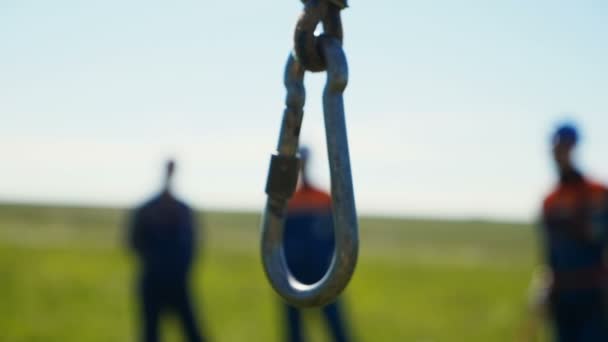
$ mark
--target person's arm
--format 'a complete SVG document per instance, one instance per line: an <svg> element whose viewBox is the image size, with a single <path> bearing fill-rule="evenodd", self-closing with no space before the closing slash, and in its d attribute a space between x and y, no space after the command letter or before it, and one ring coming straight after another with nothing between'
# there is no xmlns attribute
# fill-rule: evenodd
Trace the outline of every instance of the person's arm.
<svg viewBox="0 0 608 342"><path fill-rule="evenodd" d="M127 228L127 242L128 248L135 252L137 254L142 254L143 248L143 226L141 220L141 215L139 210L134 210L130 216Z"/></svg>
<svg viewBox="0 0 608 342"><path fill-rule="evenodd" d="M606 252L608 255L608 189L605 188L602 203L602 207L600 217L600 227L599 231L600 237L604 243L606 247Z"/></svg>
<svg viewBox="0 0 608 342"><path fill-rule="evenodd" d="M546 209L546 204L544 203L541 217L539 221L536 225L538 234L538 242L540 253L540 262L541 266L533 273L531 283L528 290L526 311L524 320L518 337L518 341L527 342L537 341L541 330L543 321L546 319L548 310L552 285L552 277L551 272L548 266L549 260Z"/></svg>
<svg viewBox="0 0 608 342"><path fill-rule="evenodd" d="M544 269L548 270L551 262L550 234L551 229L555 229L555 226L559 226L559 222L557 222L552 218L550 205L548 200L544 200L541 211L541 215L536 225L537 229L538 242L538 246L540 251L540 263Z"/></svg>
<svg viewBox="0 0 608 342"><path fill-rule="evenodd" d="M551 280L547 270L542 268L534 272L528 292L528 301L524 320L520 329L518 341L525 342L530 342L537 341L541 332L542 326L548 315L549 295Z"/></svg>
<svg viewBox="0 0 608 342"><path fill-rule="evenodd" d="M184 220L184 247L186 252L186 256L190 265L196 256L200 253L201 245L199 234L200 229L197 217L196 216L196 211L190 208L186 207L183 215L185 215Z"/></svg>
<svg viewBox="0 0 608 342"><path fill-rule="evenodd" d="M205 228L204 221L201 214L200 214L195 210L191 210L191 229L192 233L191 234L192 254L193 258L198 256L201 254L204 247L204 238Z"/></svg>
<svg viewBox="0 0 608 342"><path fill-rule="evenodd" d="M587 210L587 217L588 229L590 237L595 241L601 241L608 249L608 190L603 190L599 202L595 204L591 203L589 204L590 210ZM589 213L591 214L589 218Z"/></svg>
<svg viewBox="0 0 608 342"><path fill-rule="evenodd" d="M538 229L540 256L540 271L537 272L535 287L538 291L536 300L539 305L544 304L546 305L553 283L553 276L550 265L551 265L551 253L549 232L550 232L552 222L549 216L549 207L546 200L543 204L540 221L537 225Z"/></svg>

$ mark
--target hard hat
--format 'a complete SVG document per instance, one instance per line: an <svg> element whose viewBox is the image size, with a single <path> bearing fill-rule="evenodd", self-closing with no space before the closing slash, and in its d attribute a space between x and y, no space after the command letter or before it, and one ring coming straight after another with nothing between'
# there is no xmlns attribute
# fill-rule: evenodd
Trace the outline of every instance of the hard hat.
<svg viewBox="0 0 608 342"><path fill-rule="evenodd" d="M306 161L309 159L310 153L310 149L306 146L301 146L298 151L299 155L299 157L302 161Z"/></svg>
<svg viewBox="0 0 608 342"><path fill-rule="evenodd" d="M552 142L554 146L560 144L567 144L572 146L576 145L579 139L579 135L578 130L574 124L570 123L565 123L558 126L558 127L554 133L552 138Z"/></svg>

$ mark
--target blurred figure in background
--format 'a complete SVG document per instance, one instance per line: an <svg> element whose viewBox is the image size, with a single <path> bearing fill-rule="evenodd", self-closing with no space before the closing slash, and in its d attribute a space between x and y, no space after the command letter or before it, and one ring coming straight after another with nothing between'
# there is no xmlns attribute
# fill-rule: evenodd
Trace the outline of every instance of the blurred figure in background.
<svg viewBox="0 0 608 342"><path fill-rule="evenodd" d="M333 221L330 195L314 187L311 183L308 175L307 168L310 153L308 148L304 147L300 149L301 169L299 186L288 205L288 210L284 226L284 251L287 263L294 277L304 284L314 284L322 278L329 267L333 256L334 248L334 240ZM334 341L339 342L349 341L340 309L339 301L322 308L322 312ZM285 311L287 323L287 342L304 342L301 317L302 313L299 309L285 304Z"/></svg>
<svg viewBox="0 0 608 342"><path fill-rule="evenodd" d="M559 182L554 191L544 200L542 233L544 238L545 260L549 273L548 309L554 324L555 340L561 342L593 342L608 341L607 281L608 277L607 257L608 209L608 192L604 186L590 181L583 175L573 162L573 151L579 139L576 127L570 124L559 126L552 138L553 156L559 175Z"/></svg>
<svg viewBox="0 0 608 342"><path fill-rule="evenodd" d="M164 183L161 192L142 205L134 211L131 224L129 228L129 245L138 257L141 266L139 282L139 297L143 321L141 340L147 342L155 342L159 340L159 321L163 313L167 311L172 311L178 316L188 341L195 342L204 341L197 324L188 288L189 278L197 247L195 229L194 214L188 205L177 199L172 192L172 181L175 170L175 163L172 159L166 163Z"/></svg>

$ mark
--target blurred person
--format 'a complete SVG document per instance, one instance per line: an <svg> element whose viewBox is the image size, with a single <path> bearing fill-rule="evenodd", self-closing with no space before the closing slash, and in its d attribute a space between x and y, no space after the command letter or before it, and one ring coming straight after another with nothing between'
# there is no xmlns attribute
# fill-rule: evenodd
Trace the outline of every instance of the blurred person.
<svg viewBox="0 0 608 342"><path fill-rule="evenodd" d="M549 276L546 285L548 292L546 304L553 323L555 341L564 342L593 342L608 341L608 308L607 291L608 269L607 262L608 192L605 186L590 181L573 162L573 152L579 140L579 133L573 124L563 124L555 132L552 139L553 157L559 176L559 181L554 190L543 202L542 229L545 263Z"/></svg>
<svg viewBox="0 0 608 342"><path fill-rule="evenodd" d="M314 187L310 181L307 168L310 152L308 148L304 147L300 149L301 169L298 189L288 204L287 214L284 225L284 251L287 263L293 276L301 282L307 284L313 284L317 282L324 276L332 261L334 249L334 239L333 220L330 195L323 191ZM349 341L341 311L340 300L326 306L321 309L333 340L337 342ZM302 311L285 303L284 306L287 324L286 339L290 342L301 342L305 340L302 325Z"/></svg>
<svg viewBox="0 0 608 342"><path fill-rule="evenodd" d="M176 165L172 159L166 162L164 182L161 191L134 211L129 229L129 245L138 257L140 265L138 292L143 322L140 340L147 342L155 342L159 340L159 320L166 311L173 311L178 317L183 328L184 334L188 341L195 342L205 341L197 324L192 301L189 292L189 278L197 248L195 219L194 214L188 205L176 198L172 191L172 182Z"/></svg>

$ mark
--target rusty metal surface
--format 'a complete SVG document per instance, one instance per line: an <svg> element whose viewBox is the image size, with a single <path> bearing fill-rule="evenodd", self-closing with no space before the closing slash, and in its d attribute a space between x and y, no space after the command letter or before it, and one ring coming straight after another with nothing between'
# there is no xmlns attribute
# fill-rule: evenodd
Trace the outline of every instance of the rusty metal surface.
<svg viewBox="0 0 608 342"><path fill-rule="evenodd" d="M340 8L343 9L347 7L348 7L348 5L347 0L327 0L330 2L334 4ZM302 3L305 3L311 0L301 0Z"/></svg>
<svg viewBox="0 0 608 342"><path fill-rule="evenodd" d="M304 2L305 4L304 9L298 20L294 34L294 50L297 61L308 71L317 72L326 71L326 65L322 50L320 46L320 42L324 37L329 36L336 38L341 42L343 38L343 32L340 12L343 7L339 7L334 1L326 0L309 0ZM315 31L320 22L323 26L323 33L319 36L315 36ZM336 2L341 3L341 1Z"/></svg>
<svg viewBox="0 0 608 342"><path fill-rule="evenodd" d="M261 252L265 272L272 286L283 299L292 305L300 307L322 306L331 303L347 286L354 272L358 256L358 227L352 182L344 110L343 93L348 81L348 66L340 39L328 35L318 41L327 69L327 81L323 96L323 104L331 178L332 207L334 220L335 248L333 260L325 276L315 284L309 285L303 284L293 277L288 268L283 251L283 226L288 199L280 192L268 191L268 197L262 221L262 231ZM288 159L296 156L305 100L304 75L305 69L291 53L286 64L284 81L287 91L286 106L283 117L277 150L278 155Z"/></svg>

